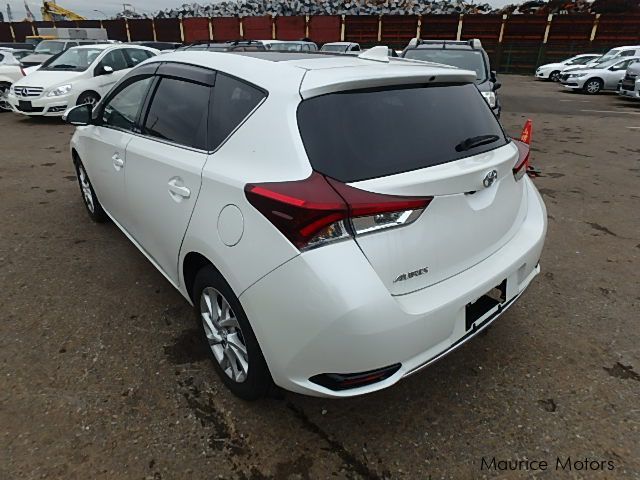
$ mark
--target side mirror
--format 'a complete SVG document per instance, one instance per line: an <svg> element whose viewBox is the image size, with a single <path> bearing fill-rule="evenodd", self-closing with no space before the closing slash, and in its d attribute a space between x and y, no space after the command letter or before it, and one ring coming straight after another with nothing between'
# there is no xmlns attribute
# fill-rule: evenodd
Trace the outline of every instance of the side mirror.
<svg viewBox="0 0 640 480"><path fill-rule="evenodd" d="M92 110L92 105L88 104L84 104L82 105L76 106L69 109L63 114L63 121L76 126L86 126L91 124Z"/></svg>
<svg viewBox="0 0 640 480"><path fill-rule="evenodd" d="M490 74L490 81L494 83L498 82L497 81L497 72L495 71L491 71Z"/></svg>
<svg viewBox="0 0 640 480"><path fill-rule="evenodd" d="M105 65L103 66L101 66L98 70L98 74L99 76L104 75L109 75L113 73L115 71L114 70L111 66Z"/></svg>
<svg viewBox="0 0 640 480"><path fill-rule="evenodd" d="M500 82L495 82L493 86L493 90L494 92L500 89L502 85Z"/></svg>

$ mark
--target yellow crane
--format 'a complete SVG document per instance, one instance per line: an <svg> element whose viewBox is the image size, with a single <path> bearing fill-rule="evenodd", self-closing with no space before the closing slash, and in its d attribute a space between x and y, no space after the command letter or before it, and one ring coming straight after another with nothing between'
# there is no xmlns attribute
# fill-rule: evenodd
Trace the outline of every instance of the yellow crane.
<svg viewBox="0 0 640 480"><path fill-rule="evenodd" d="M43 4L41 8L41 13L44 21L57 21L70 20L77 21L86 20L84 17L74 12L64 8L56 4L55 1L43 1Z"/></svg>

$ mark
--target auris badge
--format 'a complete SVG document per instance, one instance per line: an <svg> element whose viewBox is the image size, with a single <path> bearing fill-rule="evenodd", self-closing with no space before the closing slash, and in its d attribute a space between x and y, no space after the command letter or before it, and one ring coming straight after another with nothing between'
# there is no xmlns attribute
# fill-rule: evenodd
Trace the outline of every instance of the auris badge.
<svg viewBox="0 0 640 480"><path fill-rule="evenodd" d="M428 273L428 267L424 267L426 268L422 268L415 271L404 273L400 275L394 280L393 284L400 282L405 281L412 278L423 275L427 273Z"/></svg>
<svg viewBox="0 0 640 480"><path fill-rule="evenodd" d="M492 170L486 174L483 180L483 184L485 188L489 188L497 179L498 174L496 170Z"/></svg>

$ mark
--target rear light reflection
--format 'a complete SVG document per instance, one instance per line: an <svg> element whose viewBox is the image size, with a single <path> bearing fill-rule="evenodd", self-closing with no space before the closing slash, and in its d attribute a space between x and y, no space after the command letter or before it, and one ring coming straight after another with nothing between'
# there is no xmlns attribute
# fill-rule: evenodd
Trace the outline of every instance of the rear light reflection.
<svg viewBox="0 0 640 480"><path fill-rule="evenodd" d="M375 370L365 372L345 374L331 373L319 374L308 379L312 382L325 387L331 390L337 391L366 386L379 382L388 378L395 374L400 368L402 364L395 364L390 366Z"/></svg>
<svg viewBox="0 0 640 480"><path fill-rule="evenodd" d="M314 171L309 178L297 181L250 184L245 187L245 193L249 202L259 211L290 241L302 251L353 236L388 228L408 225L414 222L431 201L433 197L404 197L367 192L325 177Z"/></svg>

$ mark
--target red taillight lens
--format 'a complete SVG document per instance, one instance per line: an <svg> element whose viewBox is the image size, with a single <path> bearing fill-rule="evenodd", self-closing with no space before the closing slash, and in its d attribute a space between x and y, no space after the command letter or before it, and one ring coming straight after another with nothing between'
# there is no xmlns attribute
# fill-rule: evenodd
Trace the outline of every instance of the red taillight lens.
<svg viewBox="0 0 640 480"><path fill-rule="evenodd" d="M513 174L516 181L520 180L527 172L527 169L529 165L530 151L530 147L526 144L522 142L517 140L513 140L518 149L519 153L519 158L516 164L513 169Z"/></svg>
<svg viewBox="0 0 640 480"><path fill-rule="evenodd" d="M367 192L327 178L314 171L308 179L297 181L250 184L245 187L247 199L258 210L284 235L299 249L306 249L348 237L350 235L367 233L384 228L407 225L416 220L432 199L431 197L401 197Z"/></svg>
<svg viewBox="0 0 640 480"><path fill-rule="evenodd" d="M305 180L285 182L277 182L246 185L245 190L248 201L259 211L286 237L297 247L301 249L307 247L310 241L321 231L346 218L348 214L348 209L342 198L337 194L322 175L315 172ZM342 236L342 232L335 231L326 233Z"/></svg>

